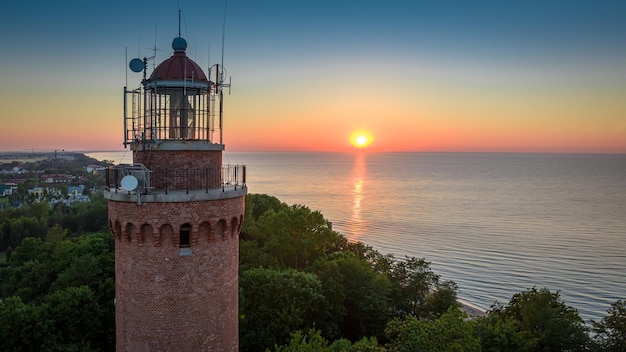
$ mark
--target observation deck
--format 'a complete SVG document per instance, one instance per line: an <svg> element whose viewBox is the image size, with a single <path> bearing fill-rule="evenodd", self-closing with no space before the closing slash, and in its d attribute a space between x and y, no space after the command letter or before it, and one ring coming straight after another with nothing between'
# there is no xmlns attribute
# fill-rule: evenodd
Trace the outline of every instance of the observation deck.
<svg viewBox="0 0 626 352"><path fill-rule="evenodd" d="M246 195L247 191L246 180L246 165L230 165L189 168L184 169L173 167L167 167L151 170L140 164L122 164L107 168L104 197L112 201L145 203L150 202L176 202L199 201L234 198ZM123 181L127 176L131 176L131 180L136 180L130 187Z"/></svg>

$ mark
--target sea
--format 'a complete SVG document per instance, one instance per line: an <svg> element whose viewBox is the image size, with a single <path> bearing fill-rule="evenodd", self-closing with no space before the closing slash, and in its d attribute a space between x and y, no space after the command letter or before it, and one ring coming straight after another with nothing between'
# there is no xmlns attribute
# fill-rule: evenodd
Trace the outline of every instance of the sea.
<svg viewBox="0 0 626 352"><path fill-rule="evenodd" d="M463 302L486 311L496 302L506 305L514 294L536 287L558 292L565 304L577 309L585 321L598 321L607 315L607 310L617 299L626 300L626 154L464 153L406 153L224 152L223 164L247 166L247 184L249 193L271 194L287 204L300 204L321 212L332 224L334 229L354 241L360 241L385 254L390 253L399 258L412 257L425 258L441 279L454 281L459 287L459 297ZM132 163L131 152L87 153L97 159L111 160L117 163Z"/></svg>

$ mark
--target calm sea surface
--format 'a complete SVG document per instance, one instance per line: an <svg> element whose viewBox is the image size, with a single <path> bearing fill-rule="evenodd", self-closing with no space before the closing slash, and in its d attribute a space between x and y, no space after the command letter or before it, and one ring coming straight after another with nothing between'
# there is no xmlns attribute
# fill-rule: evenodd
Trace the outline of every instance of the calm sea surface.
<svg viewBox="0 0 626 352"><path fill-rule="evenodd" d="M426 258L442 279L455 281L460 289L459 298L486 310L496 301L507 304L513 294L534 287L560 291L565 303L578 309L584 320L603 318L610 304L619 299L626 299L626 155L459 153L390 153L368 154L316 153L251 153L229 152L224 154L223 164L247 164L248 192L272 195L289 204L301 204L323 213L333 224L333 228L353 240L359 240L384 253L392 253L399 257L410 256ZM116 152L89 154L95 158L130 163L131 153Z"/></svg>

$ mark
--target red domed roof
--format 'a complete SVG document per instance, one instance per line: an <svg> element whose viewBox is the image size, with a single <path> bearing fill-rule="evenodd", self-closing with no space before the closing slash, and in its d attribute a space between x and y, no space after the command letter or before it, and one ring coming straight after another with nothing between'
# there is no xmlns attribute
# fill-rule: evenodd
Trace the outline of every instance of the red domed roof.
<svg viewBox="0 0 626 352"><path fill-rule="evenodd" d="M176 51L171 57L164 61L156 67L149 80L153 81L162 80L178 80L182 81L185 80L193 81L208 82L207 77L198 64L197 64L192 60L187 57L184 51Z"/></svg>

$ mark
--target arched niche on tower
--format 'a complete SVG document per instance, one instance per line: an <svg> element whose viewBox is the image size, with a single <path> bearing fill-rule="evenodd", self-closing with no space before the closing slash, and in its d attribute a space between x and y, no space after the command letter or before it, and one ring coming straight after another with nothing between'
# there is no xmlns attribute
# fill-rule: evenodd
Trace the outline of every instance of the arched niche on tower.
<svg viewBox="0 0 626 352"><path fill-rule="evenodd" d="M237 217L233 217L231 220L231 226L230 230L231 232L231 236L234 240L238 234L237 229L238 231L238 221Z"/></svg>
<svg viewBox="0 0 626 352"><path fill-rule="evenodd" d="M141 239L141 243L145 243L154 245L154 231L151 225L149 224L143 224L140 229Z"/></svg>
<svg viewBox="0 0 626 352"><path fill-rule="evenodd" d="M124 234L124 240L128 243L130 243L135 231L135 225L132 223L127 223L125 227Z"/></svg>
<svg viewBox="0 0 626 352"><path fill-rule="evenodd" d="M199 237L201 241L207 241L210 243L214 241L215 239L212 232L211 231L211 226L210 222L206 221L200 223L198 233Z"/></svg>
<svg viewBox="0 0 626 352"><path fill-rule="evenodd" d="M226 230L227 224L225 220L224 219L220 219L217 224L216 227L216 236L218 239L225 240L227 239Z"/></svg>
<svg viewBox="0 0 626 352"><path fill-rule="evenodd" d="M174 233L172 225L169 224L165 224L160 227L159 232L158 240L154 242L156 246L160 246L164 243L171 243L172 240L173 242L173 233Z"/></svg>
<svg viewBox="0 0 626 352"><path fill-rule="evenodd" d="M118 241L121 241L122 233L122 228L120 222L116 220L114 224L113 230L114 236Z"/></svg>

